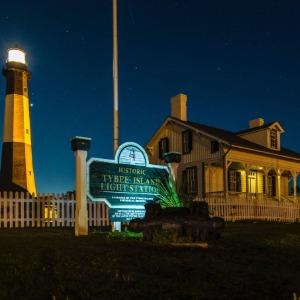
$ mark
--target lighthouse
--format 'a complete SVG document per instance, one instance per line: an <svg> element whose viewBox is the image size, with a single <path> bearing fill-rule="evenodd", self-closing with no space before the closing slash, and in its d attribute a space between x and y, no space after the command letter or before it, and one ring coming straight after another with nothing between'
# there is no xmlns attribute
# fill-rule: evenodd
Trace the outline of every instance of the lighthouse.
<svg viewBox="0 0 300 300"><path fill-rule="evenodd" d="M31 133L28 88L28 84L31 74L28 70L26 59L26 53L21 49L17 48L13 48L8 50L7 60L3 69L3 74L6 79L6 89L4 119L3 136L2 154L0 180L0 190L4 191L23 192L27 192L32 195L36 195L36 189L32 155Z"/></svg>

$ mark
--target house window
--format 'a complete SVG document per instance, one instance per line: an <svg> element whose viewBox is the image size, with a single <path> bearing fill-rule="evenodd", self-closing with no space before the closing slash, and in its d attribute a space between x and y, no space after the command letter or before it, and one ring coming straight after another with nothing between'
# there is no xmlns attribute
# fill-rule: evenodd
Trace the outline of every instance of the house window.
<svg viewBox="0 0 300 300"><path fill-rule="evenodd" d="M272 129L270 133L270 142L271 148L276 149L278 148L278 144L277 131L274 129Z"/></svg>
<svg viewBox="0 0 300 300"><path fill-rule="evenodd" d="M229 170L228 183L228 187L229 191L236 192L241 192L241 173L239 171L235 170Z"/></svg>
<svg viewBox="0 0 300 300"><path fill-rule="evenodd" d="M215 153L219 151L219 142L214 140L215 141L211 141L211 153Z"/></svg>
<svg viewBox="0 0 300 300"><path fill-rule="evenodd" d="M187 154L191 152L193 143L193 134L191 130L187 130L182 132L182 150L183 154Z"/></svg>
<svg viewBox="0 0 300 300"><path fill-rule="evenodd" d="M197 194L198 190L197 179L197 167L191 167L187 168L183 171L182 176L183 192L186 194Z"/></svg>
<svg viewBox="0 0 300 300"><path fill-rule="evenodd" d="M160 159L164 159L164 154L169 152L169 140L166 136L165 138L160 139L159 144L159 157Z"/></svg>

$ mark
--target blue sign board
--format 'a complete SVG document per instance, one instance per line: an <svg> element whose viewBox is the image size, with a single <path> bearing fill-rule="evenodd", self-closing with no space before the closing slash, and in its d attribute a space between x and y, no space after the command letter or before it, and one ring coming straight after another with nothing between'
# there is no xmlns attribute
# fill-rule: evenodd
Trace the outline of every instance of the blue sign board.
<svg viewBox="0 0 300 300"><path fill-rule="evenodd" d="M163 185L169 177L168 167L149 164L148 157L146 153L142 147L135 143L126 143L121 145L116 153L115 160L108 160L95 158L91 158L88 162L88 197L94 201L101 201L106 203L110 209L109 214L111 221L128 221L134 218L143 217L145 212L144 207L145 203L149 201L154 201L160 198L160 192L163 188Z"/></svg>

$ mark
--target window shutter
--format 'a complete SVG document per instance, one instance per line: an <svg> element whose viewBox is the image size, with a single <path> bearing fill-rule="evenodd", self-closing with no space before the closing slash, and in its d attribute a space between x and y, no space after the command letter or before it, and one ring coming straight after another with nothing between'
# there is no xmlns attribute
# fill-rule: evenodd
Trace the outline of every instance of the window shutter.
<svg viewBox="0 0 300 300"><path fill-rule="evenodd" d="M168 153L169 151L169 138L165 138L165 152L163 153Z"/></svg>
<svg viewBox="0 0 300 300"><path fill-rule="evenodd" d="M197 167L189 167L182 171L182 189L184 194L190 195L194 195L198 193L198 182L197 171Z"/></svg>
<svg viewBox="0 0 300 300"><path fill-rule="evenodd" d="M159 158L162 159L163 152L162 145L162 138L159 142Z"/></svg>
<svg viewBox="0 0 300 300"><path fill-rule="evenodd" d="M237 192L241 192L241 174L240 172L236 172L236 190Z"/></svg>
<svg viewBox="0 0 300 300"><path fill-rule="evenodd" d="M232 170L228 170L227 176L228 178L228 185L227 187L229 191L233 191L232 182L233 176L232 172L234 171Z"/></svg>
<svg viewBox="0 0 300 300"><path fill-rule="evenodd" d="M214 153L219 151L219 142L214 140L215 141L211 141L211 153Z"/></svg>
<svg viewBox="0 0 300 300"><path fill-rule="evenodd" d="M182 189L184 194L187 194L187 172L185 169L182 173Z"/></svg>
<svg viewBox="0 0 300 300"><path fill-rule="evenodd" d="M266 185L265 187L266 176L264 175L262 175L262 182L263 194L266 194Z"/></svg>
<svg viewBox="0 0 300 300"><path fill-rule="evenodd" d="M276 195L276 187L277 189L276 184L276 177L274 176L270 177L272 178L272 194L271 194L274 198Z"/></svg>
<svg viewBox="0 0 300 300"><path fill-rule="evenodd" d="M191 152L192 151L193 143L193 134L191 130L187 130L182 132L182 152L183 154L187 154Z"/></svg>
<svg viewBox="0 0 300 300"><path fill-rule="evenodd" d="M169 140L166 136L165 138L160 139L159 144L159 157L160 159L164 159L164 154L169 152Z"/></svg>
<svg viewBox="0 0 300 300"><path fill-rule="evenodd" d="M197 171L197 167L193 167L194 173L194 177L195 183L194 181L195 186L194 184L194 189L193 193L196 194L198 193L198 178Z"/></svg>

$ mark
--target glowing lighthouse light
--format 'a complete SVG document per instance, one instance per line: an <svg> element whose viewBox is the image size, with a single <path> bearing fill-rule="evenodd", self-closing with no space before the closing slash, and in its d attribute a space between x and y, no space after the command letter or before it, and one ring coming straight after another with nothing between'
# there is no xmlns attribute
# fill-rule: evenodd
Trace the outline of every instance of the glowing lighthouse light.
<svg viewBox="0 0 300 300"><path fill-rule="evenodd" d="M9 49L8 52L8 57L7 62L17 62L19 63L26 64L25 56L26 56L25 52L19 49Z"/></svg>

